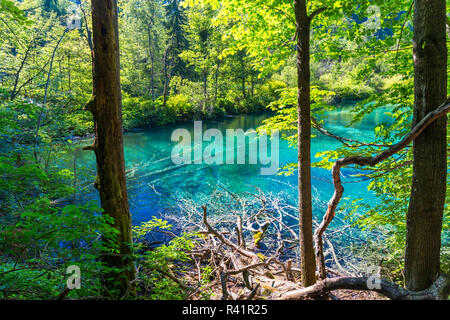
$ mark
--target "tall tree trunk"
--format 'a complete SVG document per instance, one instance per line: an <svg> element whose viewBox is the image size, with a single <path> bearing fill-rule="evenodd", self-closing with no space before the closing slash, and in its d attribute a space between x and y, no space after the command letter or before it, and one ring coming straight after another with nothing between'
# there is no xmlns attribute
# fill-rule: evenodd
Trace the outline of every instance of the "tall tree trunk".
<svg viewBox="0 0 450 320"><path fill-rule="evenodd" d="M68 67L68 83L69 93L71 90L71 73L70 56L70 52L68 52L68 57L67 55L68 61L67 63Z"/></svg>
<svg viewBox="0 0 450 320"><path fill-rule="evenodd" d="M164 83L163 100L163 104L164 108L166 106L168 93L169 87L169 83L170 81L168 73L168 58L167 58L169 47L167 47L164 54L164 68L163 72L164 74Z"/></svg>
<svg viewBox="0 0 450 320"><path fill-rule="evenodd" d="M215 107L216 105L218 93L218 83L219 75L220 63L220 59L217 63L216 67L215 76L214 93L214 101L213 106Z"/></svg>
<svg viewBox="0 0 450 320"><path fill-rule="evenodd" d="M254 71L252 68L251 73L251 97L254 98L254 88L255 82L254 84L254 79L255 73L254 75Z"/></svg>
<svg viewBox="0 0 450 320"><path fill-rule="evenodd" d="M154 81L154 52L152 49L152 45L151 28L151 24L149 24L148 27L148 33L149 51L149 56L151 63L151 87L152 101L155 101Z"/></svg>
<svg viewBox="0 0 450 320"><path fill-rule="evenodd" d="M447 139L446 135L447 117L442 117L427 127L414 142L413 161L413 174L411 195L407 217L407 231L405 257L405 275L407 288L416 291L427 288L434 282L440 269L440 254L442 222L446 189L447 161ZM414 19L414 39L413 43L415 79L414 88L415 93L413 127L428 113L435 109L446 100L447 84L446 64L447 60L446 35L446 5L445 0L415 0Z"/></svg>
<svg viewBox="0 0 450 320"><path fill-rule="evenodd" d="M301 273L303 285L308 286L313 285L316 281L315 271L316 267L314 253L312 227L311 167L310 143L311 137L310 96L310 19L307 14L306 0L295 0L294 4L297 27L297 61L298 83L298 99L297 103L298 115L298 177L299 199L299 226L300 232L299 236L300 242L301 267L302 273Z"/></svg>
<svg viewBox="0 0 450 320"><path fill-rule="evenodd" d="M104 213L110 215L114 221L114 226L119 232L116 239L119 249L119 254L105 254L101 257L107 266L120 269L117 271L112 271L105 275L105 286L107 290L106 294L116 291L121 297L126 294L133 294L134 290L130 283L134 278L135 274L133 262L130 258L131 230L131 220L128 203L125 173L123 139L119 51L117 12L117 0L91 0L92 9L93 41L94 48L93 71L93 97L85 107L94 114L95 136L94 144L86 149L95 150L97 165L97 176L95 185L99 192L101 203Z"/></svg>
<svg viewBox="0 0 450 320"><path fill-rule="evenodd" d="M206 111L208 99L207 92L207 81L208 73L206 67L204 67L203 70L203 87L204 103L204 107Z"/></svg>

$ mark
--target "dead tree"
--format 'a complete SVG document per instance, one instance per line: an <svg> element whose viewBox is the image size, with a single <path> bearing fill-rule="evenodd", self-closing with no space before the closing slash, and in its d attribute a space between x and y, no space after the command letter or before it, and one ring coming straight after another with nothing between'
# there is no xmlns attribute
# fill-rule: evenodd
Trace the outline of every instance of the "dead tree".
<svg viewBox="0 0 450 320"><path fill-rule="evenodd" d="M367 277L341 277L329 278L321 281L312 286L296 290L285 292L273 298L279 300L296 300L308 296L316 296L331 291L341 289L363 290L366 291L370 290L375 291L393 300L445 300L449 296L450 290L450 277L442 274L431 287L422 291L411 291L403 288L391 282L382 279L378 288L372 288L367 284L372 280Z"/></svg>
<svg viewBox="0 0 450 320"><path fill-rule="evenodd" d="M93 114L95 127L95 139L93 145L84 148L95 152L97 164L97 174L95 185L99 192L101 203L104 213L111 216L114 222L114 227L118 232L116 239L119 254L105 253L102 258L106 265L112 268L111 273L105 275L107 291L117 290L121 296L132 295L134 291L130 286L135 276L135 271L131 255L131 222L126 185L124 157L120 75L118 25L117 16L117 4L115 0L108 1L92 0L93 53L93 95L85 108Z"/></svg>

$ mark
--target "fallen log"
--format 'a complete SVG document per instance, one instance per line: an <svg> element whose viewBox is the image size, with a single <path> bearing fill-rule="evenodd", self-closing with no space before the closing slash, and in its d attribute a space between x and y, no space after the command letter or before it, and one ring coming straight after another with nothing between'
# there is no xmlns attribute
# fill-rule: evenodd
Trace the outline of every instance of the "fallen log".
<svg viewBox="0 0 450 320"><path fill-rule="evenodd" d="M335 290L342 289L374 291L387 297L394 300L446 300L450 293L450 275L440 275L430 288L420 291L411 291L399 286L396 284L386 280L382 279L377 287L374 288L368 285L371 281L371 277L342 277L328 278L319 282L312 286L295 290L283 292L272 297L275 300L297 300L306 297L311 297L316 296Z"/></svg>

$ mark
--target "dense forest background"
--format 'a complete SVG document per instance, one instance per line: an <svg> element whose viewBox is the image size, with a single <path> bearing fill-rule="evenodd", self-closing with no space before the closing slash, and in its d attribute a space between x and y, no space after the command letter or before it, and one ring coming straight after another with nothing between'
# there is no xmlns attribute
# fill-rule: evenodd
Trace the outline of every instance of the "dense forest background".
<svg viewBox="0 0 450 320"><path fill-rule="evenodd" d="M66 156L78 148L77 141L94 135L94 116L84 108L92 96L94 47L91 9L89 1L44 0L0 1L0 298L27 299L77 298L111 296L117 298L118 292L104 292L103 281L118 272L99 258L106 251L112 254L120 250L114 240L117 233L112 220L96 202L80 203L76 197L83 184L95 178L81 168L67 166ZM120 57L120 73L123 126L125 131L197 120L217 119L225 116L271 112L261 129L282 130L282 136L295 146L297 142L297 34L292 4L287 1L239 1L119 0L117 4ZM413 35L413 6L411 1L396 0L353 3L333 0L310 4L314 10L324 5L328 8L311 22L311 101L313 136L327 128L326 111L338 108L339 103L351 101L355 103L353 124L361 121L379 107L391 106L386 114L393 122L380 124L375 128L376 141L358 141L358 137L337 137L342 147L320 153L312 166L331 169L336 159L353 156L373 156L411 132L414 109L414 62L411 55ZM351 249L375 265L382 265L383 277L401 286L405 286L404 259L406 233L406 214L410 202L413 167L413 149L411 144L394 155L370 167L360 167L356 177L370 180L369 189L381 200L376 207L370 207L363 199L343 201L348 224L379 235L361 247ZM221 282L213 265L191 266L191 251L198 242L198 235L191 229L148 251L145 235L152 232L171 232L167 221L155 218L146 223L133 227L132 257L139 266L133 291L119 294L123 298L136 294L145 299L209 298L214 294L208 290L212 281ZM450 181L447 177L441 235L440 266L442 273L450 273L449 228ZM68 266L77 265L83 272L83 284L79 290L65 290ZM195 287L183 278L192 268L198 276ZM281 168L280 173L292 176L298 168L296 163ZM72 204L61 206L61 199L72 199Z"/></svg>

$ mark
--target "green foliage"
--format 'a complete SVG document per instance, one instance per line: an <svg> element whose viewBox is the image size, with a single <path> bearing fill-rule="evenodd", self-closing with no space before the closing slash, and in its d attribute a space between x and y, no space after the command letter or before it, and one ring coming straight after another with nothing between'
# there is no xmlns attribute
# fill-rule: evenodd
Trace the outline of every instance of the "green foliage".
<svg viewBox="0 0 450 320"><path fill-rule="evenodd" d="M189 97L186 96L182 94L180 94L173 96L169 97L168 101L167 102L167 106L169 110L174 116L177 119L192 119L193 113L193 108L191 104L189 102Z"/></svg>
<svg viewBox="0 0 450 320"><path fill-rule="evenodd" d="M87 203L83 205L69 205L59 209L53 206L49 199L42 198L25 208L17 223L0 227L1 244L0 249L2 257L0 261L0 298L30 299L55 298L65 287L68 276L66 270L68 266L75 265L80 268L82 275L81 290L72 290L69 295L75 297L99 295L100 283L100 275L105 271L102 263L98 259L101 253L109 252L116 253L115 237L118 231L112 227L113 220L107 215L101 214L102 210L94 203Z"/></svg>
<svg viewBox="0 0 450 320"><path fill-rule="evenodd" d="M288 141L292 147L297 144L297 123L298 119L297 114L297 88L288 88L286 89L276 89L279 94L279 99L271 103L268 107L271 110L276 113L276 115L263 121L263 125L257 129L260 130L266 130L269 134L275 130L279 130L282 138ZM328 109L333 108L334 107L325 103L327 97L334 94L332 91L322 90L315 86L311 86L311 97L312 105L311 107L317 119Z"/></svg>
<svg viewBox="0 0 450 320"><path fill-rule="evenodd" d="M80 297L100 294L101 275L108 271L98 259L103 252L116 250L113 239L115 232L111 220L95 203L80 204L76 200L80 177L93 180L89 173L74 169L66 154L76 147L69 139L94 133L93 115L82 109L92 92L89 1L82 0L81 5L87 14L83 16L80 29L67 31L64 10L71 1L0 0L0 255L0 298L37 299L56 297L65 286L66 267L76 263L82 270L82 289L72 291L69 296ZM134 128L263 111L267 108L274 113L259 130L279 130L292 146L297 145L297 74L295 51L295 20L291 0L189 0L182 3L178 0L119 0L119 32L121 43L121 72L123 125L126 130ZM413 70L410 49L412 38L411 16L406 16L411 0L381 1L341 1L315 0L307 2L309 14L321 7L328 8L312 21L311 46L312 89L311 94L313 115L320 125L326 127L325 111L335 107L332 103L342 99L364 99L355 109L354 124L378 108L389 106L387 114L394 121L376 126L374 143L382 145L395 143L409 131L413 104ZM370 179L369 188L381 201L372 208L361 199L344 202L350 213L347 218L363 230L382 234L369 245L372 257L380 250L395 279L400 280L405 239L405 216L410 194L412 147L372 168L358 168L357 179ZM196 235L184 234L156 248L144 247L147 235L158 230L170 231L171 227L166 221L155 218L134 228L136 261L141 265L138 285L145 299L181 299L187 297L182 282L173 280L183 276L189 259L187 252L196 241ZM372 156L382 150L378 145L356 147L345 146L316 154L320 159L315 165L329 170L337 158L355 155ZM449 232L450 185L447 190L442 239L442 270L450 273ZM370 12L372 4L380 8L380 24L374 29L362 19L375 17ZM209 266L202 268L201 289L206 289L213 269ZM287 164L279 173L290 175L297 169L296 164ZM65 36L55 52L53 67L49 68L53 52L63 32ZM169 90L165 104L162 96L167 81ZM73 200L76 205L64 205Z"/></svg>
<svg viewBox="0 0 450 320"><path fill-rule="evenodd" d="M176 300L185 299L188 292L184 291L182 276L187 267L186 263L192 260L188 254L189 250L193 248L195 240L198 236L197 234L184 234L174 238L167 243L148 250L143 249L144 243L138 242L135 248L137 252L144 252L137 254L137 260L142 271L138 275L138 290L143 290L142 299L159 300ZM153 231L158 230L170 230L171 226L166 221L153 217L153 219L133 228L133 232L135 239L140 240ZM173 281L178 278L179 280Z"/></svg>
<svg viewBox="0 0 450 320"><path fill-rule="evenodd" d="M154 217L150 220L132 228L133 236L134 240L141 240L145 238L145 236L152 232L153 230L158 229L170 230L172 226L168 224L168 222L158 218Z"/></svg>
<svg viewBox="0 0 450 320"><path fill-rule="evenodd" d="M374 243L372 248L376 248L382 244L385 250L371 253L372 257L384 261L384 266L390 270L392 279L398 281L403 281L402 273L406 234L406 217L411 191L412 169L412 148L410 146L394 156L380 163L374 167L356 167L360 173L354 174L355 178L371 179L367 189L375 193L380 203L372 207L367 206L364 199L359 199L342 204L347 208L349 213L347 219L360 229L377 233L380 243ZM394 120L389 124L382 123L374 128L376 140L368 142L373 144L384 145L393 144L409 133L413 107L413 77L403 77L401 81L392 83L382 93L371 97L356 106L353 123L360 121L376 109L389 107L390 111L385 114ZM315 156L321 159L314 166L330 169L334 162L339 158L357 155L362 156L372 156L381 152L384 148L373 145L364 147L352 148L344 146L334 150L324 151ZM448 183L442 230L442 245L441 260L444 267L448 269L449 262L448 245L450 222L449 200L450 190L450 179L446 179Z"/></svg>

